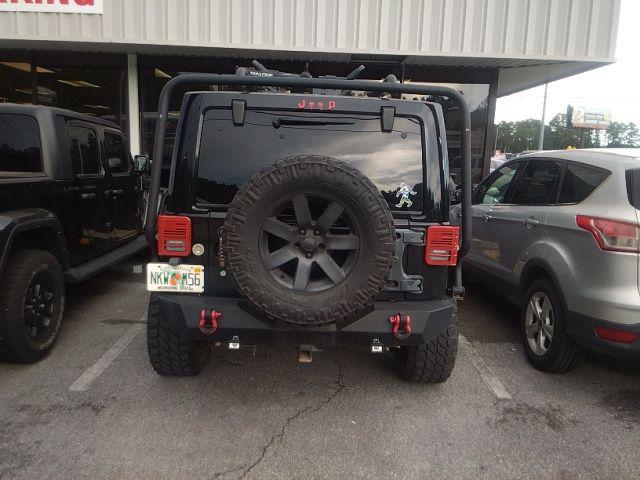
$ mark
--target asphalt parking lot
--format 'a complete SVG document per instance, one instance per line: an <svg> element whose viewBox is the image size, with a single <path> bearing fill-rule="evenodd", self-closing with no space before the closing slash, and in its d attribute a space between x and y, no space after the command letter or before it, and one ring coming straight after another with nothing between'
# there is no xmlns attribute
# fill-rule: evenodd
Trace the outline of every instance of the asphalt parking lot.
<svg viewBox="0 0 640 480"><path fill-rule="evenodd" d="M549 376L531 369L524 359L517 332L516 310L473 285L460 310L461 349L452 378L443 385L409 385L396 375L392 355L373 356L363 351L341 350L316 354L313 364L297 364L295 352L265 348L235 352L214 349L210 363L199 377L184 379L160 378L147 362L144 323L147 298L138 259L108 271L89 282L69 288L65 324L53 354L34 366L0 364L0 479L68 478L191 478L214 479L265 478L460 478L640 479L640 366L593 355L578 370L563 376Z"/></svg>

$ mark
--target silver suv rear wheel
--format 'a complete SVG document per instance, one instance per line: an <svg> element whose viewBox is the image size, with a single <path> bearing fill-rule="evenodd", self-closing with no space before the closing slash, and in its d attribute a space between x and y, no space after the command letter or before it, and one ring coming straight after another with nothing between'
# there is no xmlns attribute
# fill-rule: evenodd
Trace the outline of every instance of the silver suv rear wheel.
<svg viewBox="0 0 640 480"><path fill-rule="evenodd" d="M544 355L549 349L553 340L554 322L554 311L550 298L543 292L535 292L531 297L527 305L527 309L525 315L525 326L527 341L532 352L539 356Z"/></svg>
<svg viewBox="0 0 640 480"><path fill-rule="evenodd" d="M525 352L528 360L536 368L545 372L562 373L572 370L579 362L583 356L583 349L569 337L566 330L565 310L561 295L551 280L546 278L540 278L532 282L528 287L523 297L521 324L521 331Z"/></svg>

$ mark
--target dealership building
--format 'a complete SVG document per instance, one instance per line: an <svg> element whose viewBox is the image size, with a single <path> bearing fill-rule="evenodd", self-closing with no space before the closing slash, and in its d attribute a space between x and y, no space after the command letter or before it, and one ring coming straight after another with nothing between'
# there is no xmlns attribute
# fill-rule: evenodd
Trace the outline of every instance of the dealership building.
<svg viewBox="0 0 640 480"><path fill-rule="evenodd" d="M160 89L171 78L186 72L233 73L238 66L249 66L252 59L258 59L269 68L301 73L308 61L311 74L344 76L360 64L367 66L360 78L380 79L393 72L400 81L446 85L462 91L472 110L472 153L476 178L485 170L494 145L493 119L497 97L613 63L621 0L5 0L0 0L0 102L28 103L56 106L107 118L119 124L128 135L133 154L151 152ZM455 165L460 149L457 114L445 104L450 156ZM170 118L175 126L181 98L173 98Z"/></svg>

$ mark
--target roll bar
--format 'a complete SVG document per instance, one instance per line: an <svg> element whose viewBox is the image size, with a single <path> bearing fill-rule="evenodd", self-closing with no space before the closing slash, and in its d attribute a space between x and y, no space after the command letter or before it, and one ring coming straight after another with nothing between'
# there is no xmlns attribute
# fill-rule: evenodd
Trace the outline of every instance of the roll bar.
<svg viewBox="0 0 640 480"><path fill-rule="evenodd" d="M356 80L331 78L275 77L229 75L198 73L177 76L168 81L163 88L160 95L154 142L152 171L147 214L146 238L155 256L156 244L155 240L162 165L162 158L170 99L177 87L200 84L279 87L299 88L304 87L326 89L378 92L386 93L445 96L453 99L459 108L462 115L462 182L461 215L462 237L455 274L454 295L462 295L464 291L461 278L461 260L469 250L471 241L471 124L469 107L463 95L456 90L446 87L399 83L381 82L370 80Z"/></svg>

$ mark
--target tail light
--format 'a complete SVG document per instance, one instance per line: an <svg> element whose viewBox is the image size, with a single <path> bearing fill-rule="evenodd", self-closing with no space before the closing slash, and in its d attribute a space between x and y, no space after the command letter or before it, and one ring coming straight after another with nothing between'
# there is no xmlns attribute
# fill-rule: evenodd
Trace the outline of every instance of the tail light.
<svg viewBox="0 0 640 480"><path fill-rule="evenodd" d="M189 217L179 216L159 215L157 221L158 256L189 256L191 248L191 220Z"/></svg>
<svg viewBox="0 0 640 480"><path fill-rule="evenodd" d="M425 250L425 261L428 265L439 266L455 266L457 262L459 237L459 227L451 226L432 226L427 229L427 240Z"/></svg>
<svg viewBox="0 0 640 480"><path fill-rule="evenodd" d="M640 225L634 223L622 221L588 216L578 215L576 218L577 225L591 233L602 250L608 251L640 253Z"/></svg>

